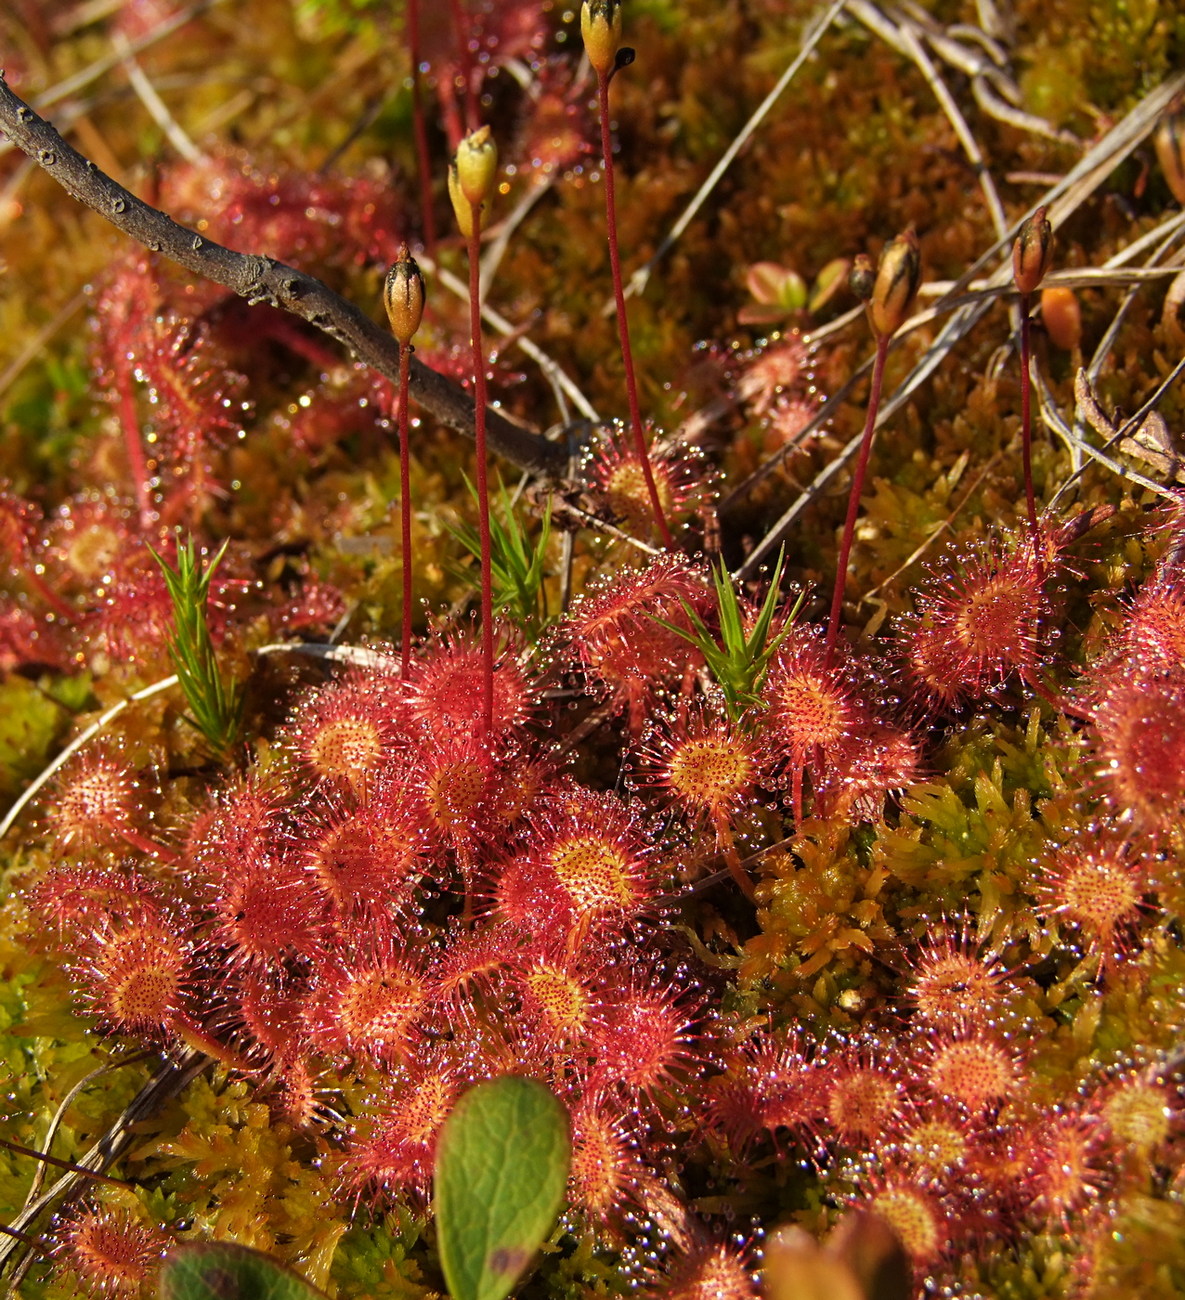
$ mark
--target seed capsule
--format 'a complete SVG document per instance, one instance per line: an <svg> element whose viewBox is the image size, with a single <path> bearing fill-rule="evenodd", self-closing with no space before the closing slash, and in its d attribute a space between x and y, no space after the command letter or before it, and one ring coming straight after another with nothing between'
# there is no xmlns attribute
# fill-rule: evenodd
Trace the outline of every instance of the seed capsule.
<svg viewBox="0 0 1185 1300"><path fill-rule="evenodd" d="M389 269L384 282L384 304L393 334L401 347L407 347L418 330L422 317L426 296L424 281L417 264L404 243L399 252L399 259Z"/></svg>
<svg viewBox="0 0 1185 1300"><path fill-rule="evenodd" d="M909 230L898 236L883 250L878 265L875 284L867 308L873 330L878 337L891 336L903 322L917 289L920 277L920 261L918 243L913 231Z"/></svg>
<svg viewBox="0 0 1185 1300"><path fill-rule="evenodd" d="M484 125L461 140L456 152L455 161L458 183L462 195L471 204L480 205L493 195L498 162L497 148L488 125Z"/></svg>
<svg viewBox="0 0 1185 1300"><path fill-rule="evenodd" d="M581 32L590 63L599 76L605 77L614 70L622 36L622 22L621 7L617 0L583 0L581 11Z"/></svg>
<svg viewBox="0 0 1185 1300"><path fill-rule="evenodd" d="M1185 205L1185 113L1178 112L1165 117L1161 122L1154 135L1154 143L1156 154L1167 183L1177 201Z"/></svg>
<svg viewBox="0 0 1185 1300"><path fill-rule="evenodd" d="M1015 284L1021 293L1027 295L1036 291L1047 272L1052 259L1052 228L1046 217L1046 209L1043 205L1021 224L1013 249L1013 267Z"/></svg>

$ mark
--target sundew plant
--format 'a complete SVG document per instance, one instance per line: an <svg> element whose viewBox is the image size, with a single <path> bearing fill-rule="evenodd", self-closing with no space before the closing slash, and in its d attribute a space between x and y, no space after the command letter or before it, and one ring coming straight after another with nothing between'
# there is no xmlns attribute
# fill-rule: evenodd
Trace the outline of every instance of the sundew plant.
<svg viewBox="0 0 1185 1300"><path fill-rule="evenodd" d="M1185 1294L1185 400L1185 16L1153 1L591 0L569 7L516 0L22 1L0 9L0 783L3 1282L32 1300L181 1296L203 1260L241 1297L282 1277L285 1294L380 1300L604 1297L1170 1297ZM481 1178L437 1155L441 1133L488 1125L472 1098L490 1095L525 1127L469 1142ZM539 1141L555 1185L528 1217L507 1201L499 1171ZM476 1248L443 1207L477 1199L505 1235Z"/></svg>

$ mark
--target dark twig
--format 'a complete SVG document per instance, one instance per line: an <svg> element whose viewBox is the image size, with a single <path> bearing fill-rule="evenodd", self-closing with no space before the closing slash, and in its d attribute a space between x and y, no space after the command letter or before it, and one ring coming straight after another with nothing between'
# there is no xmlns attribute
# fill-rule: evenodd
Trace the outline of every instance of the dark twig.
<svg viewBox="0 0 1185 1300"><path fill-rule="evenodd" d="M300 316L348 348L356 358L397 384L399 376L399 347L387 331L358 308L313 277L267 256L237 253L182 226L117 183L65 141L56 129L14 94L0 74L0 127L14 145L31 157L73 197L100 214L130 237L188 270L232 290L253 305L268 304ZM558 478L567 466L564 449L490 408L486 416L489 449L526 472ZM413 357L409 384L414 402L442 423L473 438L474 434L474 402L459 386Z"/></svg>

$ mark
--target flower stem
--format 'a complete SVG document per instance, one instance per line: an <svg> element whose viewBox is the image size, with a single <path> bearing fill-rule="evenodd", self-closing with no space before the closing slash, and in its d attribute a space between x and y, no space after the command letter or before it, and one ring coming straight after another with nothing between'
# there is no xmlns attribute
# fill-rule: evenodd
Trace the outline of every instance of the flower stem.
<svg viewBox="0 0 1185 1300"><path fill-rule="evenodd" d="M620 343L625 371L631 429L636 453L642 468L651 505L664 546L673 547L673 539L664 515L645 440L630 342L617 233L614 174L609 105L609 77L598 72L597 77L600 124L604 171L608 242Z"/></svg>
<svg viewBox="0 0 1185 1300"><path fill-rule="evenodd" d="M831 667L839 629L847 571L863 486L872 445L877 413L881 395L884 368L891 335L885 333L878 336L865 425L859 454L853 477L841 546L825 645L824 668Z"/></svg>
<svg viewBox="0 0 1185 1300"><path fill-rule="evenodd" d="M494 672L491 545L486 444L486 410L487 394L480 314L480 255L479 251L481 208L480 203L471 203L472 227L468 241L470 318L475 388L476 485L478 504L480 554L480 614L483 667L482 734L489 734L493 721L493 676Z"/></svg>
<svg viewBox="0 0 1185 1300"><path fill-rule="evenodd" d="M1021 406L1023 470L1029 526L1035 555L1040 561L1041 551L1032 475L1031 452L1031 405L1030 294L1022 294L1020 302L1021 324Z"/></svg>
<svg viewBox="0 0 1185 1300"><path fill-rule="evenodd" d="M399 404L398 425L400 460L400 494L402 581L401 678L405 684L409 676L412 632L412 601L413 597L409 423L409 380L411 347L400 345Z"/></svg>
<svg viewBox="0 0 1185 1300"><path fill-rule="evenodd" d="M422 230L424 245L430 257L435 257L436 235L433 207L430 158L425 117L423 108L420 69L421 53L419 27L419 0L408 0L407 17L407 37L412 69L412 118L419 176Z"/></svg>

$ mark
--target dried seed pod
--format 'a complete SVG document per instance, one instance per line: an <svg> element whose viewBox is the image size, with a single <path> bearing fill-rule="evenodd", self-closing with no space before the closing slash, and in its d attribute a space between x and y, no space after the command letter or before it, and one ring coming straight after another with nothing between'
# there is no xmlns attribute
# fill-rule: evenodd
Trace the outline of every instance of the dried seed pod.
<svg viewBox="0 0 1185 1300"><path fill-rule="evenodd" d="M1154 143L1156 154L1167 183L1177 201L1185 205L1185 112L1176 112L1163 118L1154 135Z"/></svg>
<svg viewBox="0 0 1185 1300"><path fill-rule="evenodd" d="M606 77L614 70L622 35L621 7L617 0L584 0L581 10L581 32L590 63L599 76Z"/></svg>
<svg viewBox="0 0 1185 1300"><path fill-rule="evenodd" d="M1013 266L1014 280L1020 293L1028 295L1036 291L1048 271L1052 257L1052 228L1046 217L1047 207L1042 206L1037 209L1022 223L1013 247Z"/></svg>
<svg viewBox="0 0 1185 1300"><path fill-rule="evenodd" d="M401 347L407 347L419 328L426 300L425 285L419 268L405 244L399 249L399 259L388 270L384 284L384 304L392 331Z"/></svg>
<svg viewBox="0 0 1185 1300"><path fill-rule="evenodd" d="M878 265L875 284L867 308L873 331L879 337L889 337L902 325L917 289L920 277L920 261L918 244L914 231L908 230L891 241L882 252Z"/></svg>

